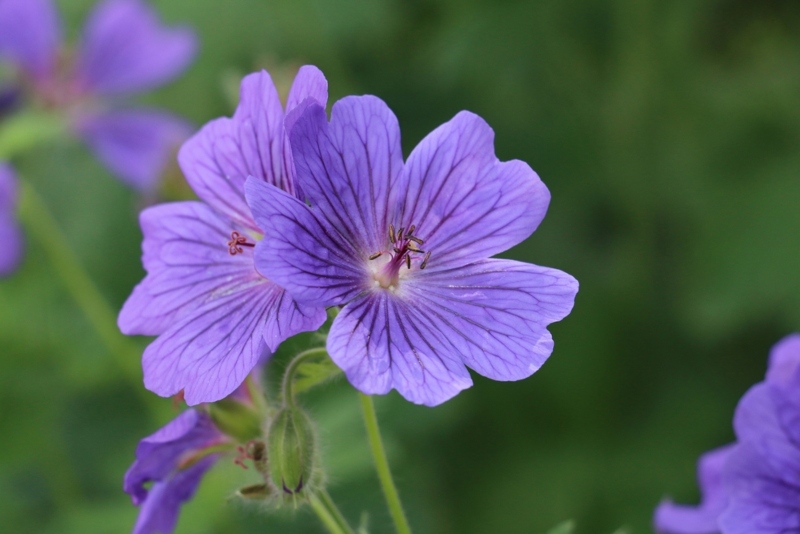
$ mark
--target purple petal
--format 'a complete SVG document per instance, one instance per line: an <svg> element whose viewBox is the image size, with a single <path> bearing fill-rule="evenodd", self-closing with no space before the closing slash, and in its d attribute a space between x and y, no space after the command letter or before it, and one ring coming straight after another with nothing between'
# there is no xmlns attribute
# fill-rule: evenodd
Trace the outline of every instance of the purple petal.
<svg viewBox="0 0 800 534"><path fill-rule="evenodd" d="M517 244L529 236L543 219L550 199L549 192L537 175L526 163L519 161L499 162L494 154L492 129L480 117L468 112L460 112L451 120L430 133L412 152L406 164L402 181L407 188L404 206L394 223L396 227L416 225L416 235L425 241L424 249L432 252L428 269L456 267L497 254Z"/></svg>
<svg viewBox="0 0 800 534"><path fill-rule="evenodd" d="M256 275L250 279L233 280L205 304L173 325L146 349L143 356L144 381L147 388L162 396L171 396L184 389L184 398L189 405L220 400L233 392L253 369L268 350L274 350L281 341L296 333L318 329L326 319L324 308L298 305L288 297L284 290L273 283Z"/></svg>
<svg viewBox="0 0 800 534"><path fill-rule="evenodd" d="M800 334L792 334L785 337L773 346L770 352L768 369L766 377L766 381L773 385L780 386L787 385L794 375L800 363Z"/></svg>
<svg viewBox="0 0 800 534"><path fill-rule="evenodd" d="M19 68L40 82L46 82L53 72L61 39L60 23L55 7L50 0L1 0L0 5L0 59L6 59L12 62Z"/></svg>
<svg viewBox="0 0 800 534"><path fill-rule="evenodd" d="M796 532L800 531L800 488L796 480L787 480L782 471L761 451L751 443L745 443L739 446L726 465L725 482L730 492L730 504L721 515L719 521L722 531L728 534L767 534Z"/></svg>
<svg viewBox="0 0 800 534"><path fill-rule="evenodd" d="M228 243L234 230L245 236L249 235L244 229L225 219L201 202L182 202L164 204L146 209L139 215L143 234L143 265L149 274L135 289L124 305L119 317L119 327L125 334L156 335L163 333L176 322L218 295L227 292L231 282L247 284L250 280L260 280L261 276L255 271L251 248L242 247L242 252L231 256Z"/></svg>
<svg viewBox="0 0 800 534"><path fill-rule="evenodd" d="M169 534L174 530L182 503L192 498L204 474L218 459L218 455L212 455L199 461L187 469L179 471L165 481L158 482L153 485L146 499L142 505L132 534Z"/></svg>
<svg viewBox="0 0 800 534"><path fill-rule="evenodd" d="M284 114L277 91L268 73L262 71L247 76L242 80L240 92L240 103L232 119L220 118L209 123L183 145L178 156L180 165L189 183L198 196L217 210L240 224L257 230L244 197L244 184L249 175L293 193L293 181L284 158L285 135L283 125Z"/></svg>
<svg viewBox="0 0 800 534"><path fill-rule="evenodd" d="M76 131L85 141L107 167L129 185L139 190L148 190L153 189L172 156L175 149L192 131L191 127L183 120L173 115L161 111L146 109L120 110L81 118L75 126Z"/></svg>
<svg viewBox="0 0 800 534"><path fill-rule="evenodd" d="M323 74L317 67L310 65L305 65L300 68L294 80L287 99L286 108L287 115L289 113L302 102L308 98L310 98L318 103L324 108L326 106L328 94L328 84Z"/></svg>
<svg viewBox="0 0 800 534"><path fill-rule="evenodd" d="M95 7L86 24L78 62L78 75L87 88L95 93L112 94L138 92L161 85L178 76L192 62L197 46L195 33L187 27L167 28L161 24L155 12L147 3L137 0L106 0Z"/></svg>
<svg viewBox="0 0 800 534"><path fill-rule="evenodd" d="M322 106L310 106L295 124L290 135L297 173L297 181L315 209L339 231L349 246L364 257L388 247L388 227L399 200L406 192L400 180L403 167L399 127L396 118L383 101L373 96L346 97L334 104L329 126Z"/></svg>
<svg viewBox="0 0 800 534"><path fill-rule="evenodd" d="M367 394L384 394L393 388L409 401L430 406L438 405L473 384L468 371L452 350L452 345L447 336L453 332L442 328L443 324L423 314L403 300L383 291L358 299L345 307L335 319L328 337L327 348L332 359L342 369L353 386Z"/></svg>
<svg viewBox="0 0 800 534"><path fill-rule="evenodd" d="M259 225L263 228L266 238L256 246L255 257L258 270L290 293L299 302L312 303L319 306L329 306L347 302L367 289L368 274L363 261L359 266L355 254L337 231L318 219L304 203L276 188L259 180L251 178L246 183L247 200Z"/></svg>
<svg viewBox="0 0 800 534"><path fill-rule="evenodd" d="M411 271L417 274L408 278L398 289L398 296L409 302L425 322L435 325L447 341L437 349L449 358L460 359L469 367L482 375L495 380L518 380L528 377L541 367L552 351L554 342L545 327L550 323L561 320L571 311L579 284L572 276L557 270L509 260L489 259L464 267L447 271Z"/></svg>
<svg viewBox="0 0 800 534"><path fill-rule="evenodd" d="M702 496L702 500L700 506L688 506L675 504L670 501L663 501L656 510L654 521L657 532L664 534L715 534L719 532L718 519L728 502L728 493L723 484L722 478L723 468L728 459L736 449L736 444L730 444L711 451L701 456L698 462L698 480Z"/></svg>
<svg viewBox="0 0 800 534"><path fill-rule="evenodd" d="M15 175L10 167L0 162L0 276L8 275L16 269L22 257L22 234L15 217L18 193Z"/></svg>
<svg viewBox="0 0 800 534"><path fill-rule="evenodd" d="M136 459L125 475L123 486L125 491L131 495L134 504L139 505L149 496L144 484L150 481L161 481L167 479L178 467L180 461L186 453L204 448L225 438L205 413L190 409L185 411L157 432L141 440L136 451Z"/></svg>

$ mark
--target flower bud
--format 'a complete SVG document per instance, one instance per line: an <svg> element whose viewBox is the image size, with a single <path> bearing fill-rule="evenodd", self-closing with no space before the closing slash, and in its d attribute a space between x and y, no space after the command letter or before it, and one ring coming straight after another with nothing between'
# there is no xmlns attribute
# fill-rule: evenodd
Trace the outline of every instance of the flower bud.
<svg viewBox="0 0 800 534"><path fill-rule="evenodd" d="M272 491L269 485L262 483L260 484L255 484L246 486L239 489L236 493L240 498L248 500L266 500L271 497Z"/></svg>
<svg viewBox="0 0 800 534"><path fill-rule="evenodd" d="M268 454L270 465L270 475L274 484L288 494L293 496L302 492L303 488L311 482L316 457L314 434L311 420L302 410L296 407L288 406L281 409L277 414L270 425L268 437Z"/></svg>

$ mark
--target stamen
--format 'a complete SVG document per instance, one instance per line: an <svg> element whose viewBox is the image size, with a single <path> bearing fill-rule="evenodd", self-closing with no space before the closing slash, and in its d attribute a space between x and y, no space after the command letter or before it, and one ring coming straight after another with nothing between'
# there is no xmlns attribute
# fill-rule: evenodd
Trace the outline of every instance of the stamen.
<svg viewBox="0 0 800 534"><path fill-rule="evenodd" d="M395 230L393 224L390 223L389 228L389 232L390 242L392 242L392 243L396 241L395 234Z"/></svg>
<svg viewBox="0 0 800 534"><path fill-rule="evenodd" d="M423 260L420 265L420 270L424 269L426 266L428 262L431 255L431 251L427 252Z"/></svg>
<svg viewBox="0 0 800 534"><path fill-rule="evenodd" d="M410 238L410 235L413 234L413 233L416 228L416 227L413 223L409 228L407 232L407 238Z"/></svg>
<svg viewBox="0 0 800 534"><path fill-rule="evenodd" d="M237 254L243 252L242 246L251 247L255 247L255 244L247 242L247 238L243 236L236 231L231 231L231 240L227 243L229 250L229 254L233 256Z"/></svg>
<svg viewBox="0 0 800 534"><path fill-rule="evenodd" d="M398 239L399 240L403 240L404 229L405 229L404 227L400 227L400 228L397 235Z"/></svg>
<svg viewBox="0 0 800 534"><path fill-rule="evenodd" d="M424 244L424 241L421 239L415 236L408 234L410 235L406 235L406 238L420 245Z"/></svg>
<svg viewBox="0 0 800 534"><path fill-rule="evenodd" d="M409 250L413 251L414 252L420 252L420 251L416 244L412 241L413 242L409 242L407 246L408 246Z"/></svg>
<svg viewBox="0 0 800 534"><path fill-rule="evenodd" d="M384 253L380 252L376 252L368 257L369 260L373 260L378 258L379 257Z"/></svg>
<svg viewBox="0 0 800 534"><path fill-rule="evenodd" d="M406 265L409 270L411 269L411 259L410 255L406 255L405 257L406 261Z"/></svg>

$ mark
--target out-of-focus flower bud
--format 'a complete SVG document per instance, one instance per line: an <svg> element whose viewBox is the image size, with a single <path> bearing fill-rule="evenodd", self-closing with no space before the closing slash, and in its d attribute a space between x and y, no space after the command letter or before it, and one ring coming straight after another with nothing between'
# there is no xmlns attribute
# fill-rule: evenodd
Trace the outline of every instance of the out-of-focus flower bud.
<svg viewBox="0 0 800 534"><path fill-rule="evenodd" d="M293 406L288 406L281 409L274 418L270 426L268 436L268 453L270 468L270 475L274 484L290 495L299 495L312 481L316 460L315 442L312 422L303 410Z"/></svg>
<svg viewBox="0 0 800 534"><path fill-rule="evenodd" d="M261 421L258 413L254 408L231 398L227 398L209 405L209 414L216 426L225 434L234 438L241 443L245 443L258 437L261 435Z"/></svg>

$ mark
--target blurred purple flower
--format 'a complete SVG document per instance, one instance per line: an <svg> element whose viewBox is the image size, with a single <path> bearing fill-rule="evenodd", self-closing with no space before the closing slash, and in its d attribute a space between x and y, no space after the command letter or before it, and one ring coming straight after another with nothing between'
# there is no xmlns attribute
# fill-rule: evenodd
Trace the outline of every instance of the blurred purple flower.
<svg viewBox="0 0 800 534"><path fill-rule="evenodd" d="M241 83L241 102L232 118L221 118L208 123L180 149L179 162L189 184L203 202L179 202L152 207L140 214L143 233L143 263L148 273L125 303L119 317L119 328L126 334L159 335L143 354L145 387L165 397L183 390L188 405L219 400L237 388L259 360L276 350L281 342L296 333L318 329L327 317L323 306L297 303L256 269L253 258L253 246L265 234L253 219L245 200L244 184L247 177L277 186L292 195L295 190L293 165L284 128L284 111L271 78L265 71L247 76ZM320 70L307 66L300 69L289 94L287 108L289 121L295 108L312 101L326 104L328 86Z"/></svg>
<svg viewBox="0 0 800 534"><path fill-rule="evenodd" d="M8 275L16 269L22 256L22 238L21 231L16 221L15 215L18 199L16 177L11 167L0 161L0 276Z"/></svg>
<svg viewBox="0 0 800 534"><path fill-rule="evenodd" d="M230 440L214 424L207 413L190 408L152 435L140 441L136 451L136 459L125 475L123 486L125 491L130 494L134 504L141 507L133 534L168 534L174 530L180 506L193 496L203 475L221 456L212 448ZM155 482L148 491L144 485L150 482Z"/></svg>
<svg viewBox="0 0 800 534"><path fill-rule="evenodd" d="M677 505L669 501L662 502L656 510L654 521L656 530L663 534L761 534L800 531L800 414L800 334L793 334L779 341L771 351L766 379L749 390L738 404L734 418L736 442L702 455L698 468L698 477L703 497L701 505L696 507Z"/></svg>
<svg viewBox="0 0 800 534"><path fill-rule="evenodd" d="M93 149L101 160L126 183L140 190L153 189L173 149L191 133L191 127L183 120L171 114L153 109L118 110L108 99L153 88L176 78L192 60L197 46L194 33L187 28L167 28L162 26L152 8L142 0L104 0L97 5L88 19L75 61L66 67L61 60L61 31L57 13L50 0L0 0L0 59L5 59L16 67L26 87L30 87L35 97L48 106L63 108L69 117L73 131Z"/></svg>
<svg viewBox="0 0 800 534"><path fill-rule="evenodd" d="M467 366L494 380L520 380L537 371L551 353L554 342L546 327L570 313L579 284L573 277L561 271L510 260L486 259L527 239L543 219L551 195L530 166L520 161L499 162L494 153L492 129L478 116L464 111L426 137L403 163L398 122L384 102L373 96L348 97L334 104L329 125L323 107L311 104L296 122L290 134L299 185L311 206L260 180L247 180L247 200L267 238L256 246L256 267L300 302L326 306L345 306L332 325L327 344L329 353L355 387L367 394L383 394L394 388L411 402L433 406L445 401L472 384Z"/></svg>

